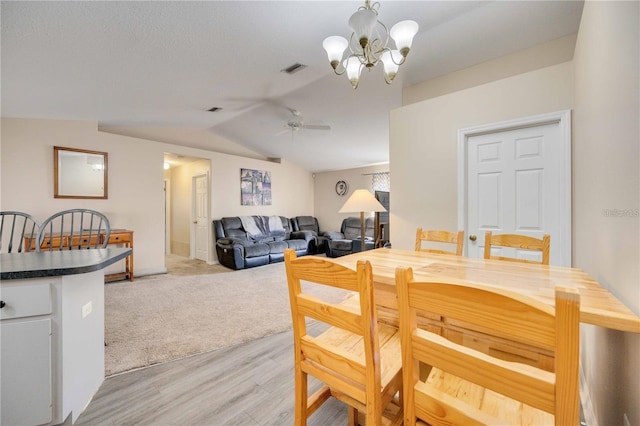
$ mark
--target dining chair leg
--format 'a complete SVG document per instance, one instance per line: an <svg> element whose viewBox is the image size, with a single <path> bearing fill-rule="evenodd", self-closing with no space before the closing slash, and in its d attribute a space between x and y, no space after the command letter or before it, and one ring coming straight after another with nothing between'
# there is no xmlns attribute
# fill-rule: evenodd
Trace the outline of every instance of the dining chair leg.
<svg viewBox="0 0 640 426"><path fill-rule="evenodd" d="M308 386L307 374L302 372L300 368L296 368L295 375L295 416L294 418L296 426L306 426L308 414L307 412Z"/></svg>
<svg viewBox="0 0 640 426"><path fill-rule="evenodd" d="M358 411L355 407L348 406L348 425L351 426L358 426Z"/></svg>

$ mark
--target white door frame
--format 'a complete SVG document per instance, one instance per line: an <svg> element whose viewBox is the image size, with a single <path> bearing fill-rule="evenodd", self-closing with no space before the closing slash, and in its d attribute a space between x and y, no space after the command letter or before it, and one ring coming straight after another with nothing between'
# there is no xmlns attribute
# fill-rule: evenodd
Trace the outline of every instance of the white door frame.
<svg viewBox="0 0 640 426"><path fill-rule="evenodd" d="M457 214L458 228L467 231L467 168L468 138L484 134L500 132L522 128L558 123L560 130L561 156L560 163L564 167L560 174L562 181L558 182L561 198L560 213L560 221L561 227L564 231L562 248L554 244L554 250L562 250L563 258L568 260L569 266L571 262L571 240L572 236L571 213L571 110L565 110L500 122L481 125L458 129L458 163L457 167L458 189L458 210ZM467 253L467 244L464 244L464 253ZM468 232L465 233L468 238Z"/></svg>
<svg viewBox="0 0 640 426"><path fill-rule="evenodd" d="M165 255L171 255L171 191L171 179L164 178L165 212Z"/></svg>
<svg viewBox="0 0 640 426"><path fill-rule="evenodd" d="M210 196L209 171L201 173L192 176L192 213L190 233L190 259L196 259L196 229L197 225L195 221L194 221L196 201L196 187L195 183L198 178L204 177L205 179L207 199L205 205L207 221L207 229L210 231L210 202L209 200ZM207 263L209 258L210 236L208 231L206 252Z"/></svg>

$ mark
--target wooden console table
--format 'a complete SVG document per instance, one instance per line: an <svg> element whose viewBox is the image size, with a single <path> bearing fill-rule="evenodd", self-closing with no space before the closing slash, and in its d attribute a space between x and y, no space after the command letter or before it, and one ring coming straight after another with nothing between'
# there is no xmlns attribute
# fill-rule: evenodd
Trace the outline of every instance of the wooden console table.
<svg viewBox="0 0 640 426"><path fill-rule="evenodd" d="M128 248L132 249L131 253L125 260L125 271L123 272L107 274L105 276L105 281L111 281L122 278L129 279L129 281L134 281L134 275L133 238L134 231L123 229L112 229L110 235L108 243L110 245L123 245ZM103 234L100 238L104 238Z"/></svg>
<svg viewBox="0 0 640 426"><path fill-rule="evenodd" d="M118 229L112 229L109 236L108 245L121 245L127 248L131 248L131 254L125 258L125 270L121 272L105 274L105 282L108 282L120 279L129 279L129 281L134 281L134 277L133 234L134 230ZM44 239L43 246L55 250L64 249L69 247L69 241L70 237L63 235L62 237L58 236L49 239L48 237ZM25 245L29 251L35 251L35 243L26 236ZM99 234L100 243L103 243L106 234L103 232ZM73 244L77 246L77 241L78 235L73 235ZM98 236L94 231L92 240ZM86 238L89 238L87 233Z"/></svg>

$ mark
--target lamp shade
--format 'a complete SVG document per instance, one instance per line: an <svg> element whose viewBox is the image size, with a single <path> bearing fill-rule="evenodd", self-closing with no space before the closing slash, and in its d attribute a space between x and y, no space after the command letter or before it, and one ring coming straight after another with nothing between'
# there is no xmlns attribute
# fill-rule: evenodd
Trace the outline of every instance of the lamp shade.
<svg viewBox="0 0 640 426"><path fill-rule="evenodd" d="M349 213L372 212L381 212L386 211L385 207L379 202L369 190L363 189L358 189L352 194L339 211L339 213Z"/></svg>
<svg viewBox="0 0 640 426"><path fill-rule="evenodd" d="M351 55L343 63L349 80L355 89L358 85L360 75L362 68L362 64L359 59L355 56Z"/></svg>
<svg viewBox="0 0 640 426"><path fill-rule="evenodd" d="M398 50L385 51L381 57L381 59L384 65L384 71L387 77L388 81L392 81L395 77L399 68L399 67L403 60L403 56L401 54Z"/></svg>
<svg viewBox="0 0 640 426"><path fill-rule="evenodd" d="M344 37L338 36L331 36L326 38L323 42L323 47L326 51L330 62L335 69L340 62L342 58L344 52L348 46L348 41Z"/></svg>
<svg viewBox="0 0 640 426"><path fill-rule="evenodd" d="M417 34L419 27L416 21L406 20L397 23L391 28L390 33L391 38L395 41L397 48L404 57L406 57L411 47L414 36Z"/></svg>
<svg viewBox="0 0 640 426"><path fill-rule="evenodd" d="M349 20L349 25L354 32L361 47L364 49L370 39L372 31L377 21L377 15L372 9L361 9L353 14Z"/></svg>

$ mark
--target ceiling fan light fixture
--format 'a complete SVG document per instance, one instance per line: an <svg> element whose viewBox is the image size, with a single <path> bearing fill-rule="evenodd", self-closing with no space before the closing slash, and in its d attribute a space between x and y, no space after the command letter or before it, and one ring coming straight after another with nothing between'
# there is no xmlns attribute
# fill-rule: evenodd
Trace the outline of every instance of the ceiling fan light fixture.
<svg viewBox="0 0 640 426"><path fill-rule="evenodd" d="M390 84L395 77L399 68L404 62L411 48L412 42L419 29L418 23L411 20L406 20L396 23L389 32L386 26L378 18L378 10L381 5L377 2L373 3L369 0L365 0L365 4L358 9L349 19L349 25L353 31L349 41L339 36L328 37L323 41L323 45L335 74L341 75L346 72L353 89L357 88L362 67L372 68L382 61L385 65L385 71L384 76L386 83ZM389 44L390 37L395 41L396 49L392 48ZM343 59L345 52L351 52Z"/></svg>

